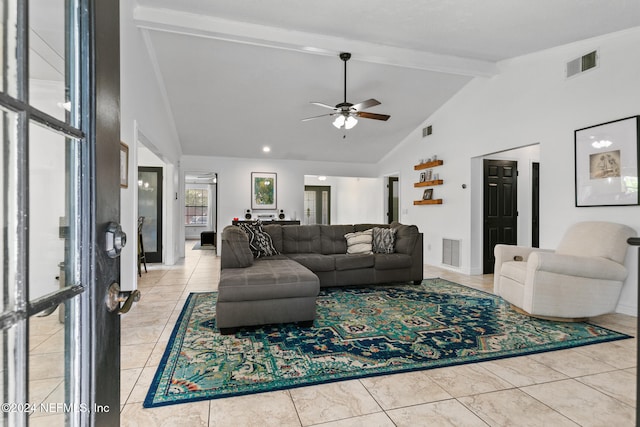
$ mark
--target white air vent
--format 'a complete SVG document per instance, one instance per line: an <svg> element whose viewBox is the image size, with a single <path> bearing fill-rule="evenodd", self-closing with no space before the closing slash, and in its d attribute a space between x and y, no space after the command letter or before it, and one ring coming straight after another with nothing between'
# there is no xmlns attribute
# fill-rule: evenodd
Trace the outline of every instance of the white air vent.
<svg viewBox="0 0 640 427"><path fill-rule="evenodd" d="M566 66L566 76L567 78L571 77L598 66L599 58L597 51L593 51L575 59L568 62Z"/></svg>
<svg viewBox="0 0 640 427"><path fill-rule="evenodd" d="M422 136L425 137L431 135L433 130L432 129L432 125L426 126L428 127L423 128L422 132Z"/></svg>
<svg viewBox="0 0 640 427"><path fill-rule="evenodd" d="M460 253L461 241L452 239L443 238L443 242L442 261L443 264L455 267L460 267Z"/></svg>

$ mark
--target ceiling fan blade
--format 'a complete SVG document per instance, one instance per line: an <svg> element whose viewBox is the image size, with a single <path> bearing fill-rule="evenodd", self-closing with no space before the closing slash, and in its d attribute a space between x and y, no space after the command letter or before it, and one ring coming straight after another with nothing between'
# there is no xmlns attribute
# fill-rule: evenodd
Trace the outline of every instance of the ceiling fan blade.
<svg viewBox="0 0 640 427"><path fill-rule="evenodd" d="M351 109L355 109L355 110L359 111L375 106L380 105L381 103L375 99L368 99L370 100L363 101L359 103L352 106L351 105Z"/></svg>
<svg viewBox="0 0 640 427"><path fill-rule="evenodd" d="M309 117L302 119L300 120L302 121L307 121L311 120L328 116L332 116L336 114L334 113L328 113L330 114L326 114L315 116Z"/></svg>
<svg viewBox="0 0 640 427"><path fill-rule="evenodd" d="M310 103L321 107L328 108L333 110L337 110L337 108L333 106L328 105L323 103L317 102L312 102Z"/></svg>
<svg viewBox="0 0 640 427"><path fill-rule="evenodd" d="M381 120L385 121L389 119L390 115L365 112L360 111L355 114L359 117L371 119Z"/></svg>

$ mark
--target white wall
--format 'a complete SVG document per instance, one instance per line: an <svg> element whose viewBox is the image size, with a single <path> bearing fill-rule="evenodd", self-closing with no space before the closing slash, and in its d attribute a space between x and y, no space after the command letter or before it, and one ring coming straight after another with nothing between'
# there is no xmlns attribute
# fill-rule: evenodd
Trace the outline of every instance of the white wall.
<svg viewBox="0 0 640 427"><path fill-rule="evenodd" d="M121 43L121 62L120 66L121 78L121 140L129 146L129 188L121 190L121 225L129 237L129 244L123 249L121 257L121 286L123 290L135 289L137 282L137 248L135 241L137 226L137 194L136 189L138 160L136 147L140 139L152 143L154 152L159 153L166 166L165 188L168 194L174 194L166 200L171 229L163 234L167 235L165 263L172 264L179 255L180 247L177 237L183 235L183 230L174 218L178 215L179 209L175 195L179 184L181 147L170 110L163 95L163 88L160 84L154 57L148 53L144 32L136 27L133 20L133 10L136 5L135 0L120 0L120 38L126 43Z"/></svg>
<svg viewBox="0 0 640 427"><path fill-rule="evenodd" d="M303 211L304 175L320 175L350 177L375 177L376 169L375 165L302 161L276 160L267 158L263 159L248 159L198 156L183 156L181 162L181 170L192 171L215 171L218 175L217 189L218 193L218 224L216 229L220 231L227 225L231 224L234 217L242 218L246 209L251 208L251 172L277 172L277 209L284 209L286 216L290 218L295 215L299 220ZM218 248L220 248L221 233L217 233ZM276 210L271 211L255 211L260 212L277 214ZM184 188L184 178L180 188ZM180 196L184 204L184 194Z"/></svg>
<svg viewBox="0 0 640 427"><path fill-rule="evenodd" d="M499 64L500 72L496 77L475 79L428 119L380 163L379 176L400 170L401 218L403 222L417 224L425 234L425 262L438 265L440 259L438 250L442 237L463 239L462 272L476 272L471 260L479 245L473 231L482 212L478 210L475 202L483 186L475 159L516 147L539 144L540 162L540 246L554 248L569 225L579 220L607 220L627 224L640 231L640 206L576 208L574 194L574 130L617 119L640 114L640 86L637 79L640 74L640 55L636 54L640 39L640 27L633 30L613 34L505 61ZM445 202L439 206L412 206L412 200L419 198L418 189L412 188L417 176L412 166L420 159L435 154L445 162L438 170L445 183L436 189ZM637 315L637 257L635 248L628 253L626 263L629 273L618 308L620 312ZM600 66L571 79L564 78L564 63L597 48L600 56ZM433 135L422 139L421 128L428 124L433 125Z"/></svg>

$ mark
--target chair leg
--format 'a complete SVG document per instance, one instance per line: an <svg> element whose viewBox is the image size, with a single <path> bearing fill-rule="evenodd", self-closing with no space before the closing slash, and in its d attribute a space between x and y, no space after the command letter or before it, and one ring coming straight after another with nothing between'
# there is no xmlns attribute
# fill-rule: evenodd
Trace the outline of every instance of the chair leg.
<svg viewBox="0 0 640 427"><path fill-rule="evenodd" d="M147 271L146 258L146 254L145 254L142 236L141 234L138 234L138 274L141 278L141 265L144 265L145 274Z"/></svg>

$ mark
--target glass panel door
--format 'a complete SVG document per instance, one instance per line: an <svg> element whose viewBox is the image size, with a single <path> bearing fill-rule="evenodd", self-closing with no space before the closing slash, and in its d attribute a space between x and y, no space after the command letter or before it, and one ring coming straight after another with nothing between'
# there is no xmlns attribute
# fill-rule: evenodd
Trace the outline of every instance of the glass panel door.
<svg viewBox="0 0 640 427"><path fill-rule="evenodd" d="M304 213L302 223L308 225L317 224L330 225L330 186L305 186L304 201Z"/></svg>
<svg viewBox="0 0 640 427"><path fill-rule="evenodd" d="M140 216L144 218L142 233L142 238L146 261L152 263L158 263L162 262L162 197L163 189L162 184L163 180L161 167L138 167L138 211Z"/></svg>
<svg viewBox="0 0 640 427"><path fill-rule="evenodd" d="M22 0L0 2L2 88L0 95L0 106L3 147L1 154L0 249L1 305L0 378L3 408L0 414L0 426L17 426L40 423L50 425L89 425L91 395L87 386L88 358L79 349L86 348L87 330L81 319L91 282L91 232L91 159L86 132L89 127L88 95L89 69L88 0Z"/></svg>

